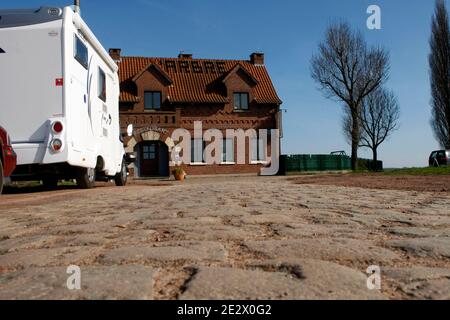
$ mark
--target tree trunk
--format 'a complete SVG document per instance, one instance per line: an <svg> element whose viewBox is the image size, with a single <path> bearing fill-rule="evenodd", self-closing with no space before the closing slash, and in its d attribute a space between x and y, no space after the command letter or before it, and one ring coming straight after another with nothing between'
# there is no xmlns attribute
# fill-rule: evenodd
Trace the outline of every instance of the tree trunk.
<svg viewBox="0 0 450 320"><path fill-rule="evenodd" d="M358 149L359 145L360 129L358 112L357 107L352 107L351 109L352 119L352 147L351 162L351 166L352 170L357 170Z"/></svg>
<svg viewBox="0 0 450 320"><path fill-rule="evenodd" d="M378 167L377 169L377 160L378 162L377 153L377 148L373 148L372 150L373 154L373 158L372 169L373 171L377 171Z"/></svg>

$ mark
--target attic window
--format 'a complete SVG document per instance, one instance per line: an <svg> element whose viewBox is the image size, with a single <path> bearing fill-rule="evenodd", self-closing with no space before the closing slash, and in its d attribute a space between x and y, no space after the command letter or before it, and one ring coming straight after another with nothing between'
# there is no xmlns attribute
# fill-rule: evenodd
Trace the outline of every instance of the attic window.
<svg viewBox="0 0 450 320"><path fill-rule="evenodd" d="M148 91L144 93L144 98L145 110L159 110L161 107L161 92L157 91Z"/></svg>
<svg viewBox="0 0 450 320"><path fill-rule="evenodd" d="M218 73L224 73L225 71L225 62L221 61L220 61L216 63L218 71L220 72Z"/></svg>
<svg viewBox="0 0 450 320"><path fill-rule="evenodd" d="M189 64L187 61L179 61L179 68L182 73L190 73L190 69Z"/></svg>
<svg viewBox="0 0 450 320"><path fill-rule="evenodd" d="M198 61L192 61L192 69L194 73L202 73L203 71L201 66Z"/></svg>
<svg viewBox="0 0 450 320"><path fill-rule="evenodd" d="M177 70L176 66L175 61L167 61L165 62L166 70L172 70L173 72L177 72Z"/></svg>
<svg viewBox="0 0 450 320"><path fill-rule="evenodd" d="M249 98L249 97L248 93L234 93L234 109L237 110L248 110Z"/></svg>
<svg viewBox="0 0 450 320"><path fill-rule="evenodd" d="M205 61L204 65L205 69L205 73L214 73L212 74L216 73L215 66L213 62L209 61Z"/></svg>

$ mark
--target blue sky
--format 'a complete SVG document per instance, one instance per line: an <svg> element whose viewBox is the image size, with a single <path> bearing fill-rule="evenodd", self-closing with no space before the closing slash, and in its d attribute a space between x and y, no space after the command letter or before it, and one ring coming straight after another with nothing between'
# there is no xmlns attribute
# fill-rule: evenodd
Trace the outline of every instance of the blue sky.
<svg viewBox="0 0 450 320"><path fill-rule="evenodd" d="M391 76L387 86L397 93L401 108L401 129L379 148L379 157L386 162L384 167L425 166L430 152L438 147L430 127L430 94L427 56L429 51L430 22L434 7L434 0L328 0L302 1L248 0L244 1L192 0L155 0L91 1L81 0L83 16L105 47L121 47L124 55L136 55L174 57L182 50L203 58L220 58L247 59L250 53L258 50L266 53L266 64L286 110L284 121L283 153L327 153L337 150L345 150L350 154L350 149L343 136L341 129L342 106L337 102L324 98L310 77L309 62L329 23L342 20L361 30L369 43L383 46L391 52ZM73 1L53 0L40 0L20 1L2 0L1 8L36 7L43 5L69 5ZM382 12L382 30L370 31L366 28L367 7L372 4L380 5ZM371 157L369 150L361 149L360 155Z"/></svg>

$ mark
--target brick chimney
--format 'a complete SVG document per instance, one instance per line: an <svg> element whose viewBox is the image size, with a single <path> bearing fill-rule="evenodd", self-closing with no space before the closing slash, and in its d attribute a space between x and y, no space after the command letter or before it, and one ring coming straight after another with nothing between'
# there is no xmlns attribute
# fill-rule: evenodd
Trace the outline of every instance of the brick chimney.
<svg viewBox="0 0 450 320"><path fill-rule="evenodd" d="M264 53L260 52L255 52L250 55L250 60L252 64L257 65L264 65Z"/></svg>
<svg viewBox="0 0 450 320"><path fill-rule="evenodd" d="M182 52L180 54L179 52L178 58L181 59L192 59L193 57L193 55L191 54L186 53Z"/></svg>
<svg viewBox="0 0 450 320"><path fill-rule="evenodd" d="M121 60L121 49L119 48L112 48L110 49L109 50L109 54L114 61L116 62L120 62Z"/></svg>

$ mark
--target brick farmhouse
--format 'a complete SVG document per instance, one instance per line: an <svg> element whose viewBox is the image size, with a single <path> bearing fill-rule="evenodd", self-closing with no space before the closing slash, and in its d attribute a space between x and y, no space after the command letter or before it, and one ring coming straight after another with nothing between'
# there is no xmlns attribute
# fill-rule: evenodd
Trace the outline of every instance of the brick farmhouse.
<svg viewBox="0 0 450 320"><path fill-rule="evenodd" d="M125 140L127 152L135 152L136 156L133 172L135 177L169 176L171 171L170 162L172 149L177 141L172 140L172 132L178 128L185 128L194 137L194 121L202 121L202 130L215 129L221 130L224 136L222 155L220 163L208 165L202 160L202 153L207 144L203 141L192 141L191 153L192 161L181 165L189 175L214 174L258 173L261 166L265 164L271 153L270 137L266 139L267 143L263 145L263 139L258 140L246 138L246 164L238 164L236 160L237 154L236 139L226 139L226 129L256 129L281 129L281 101L275 90L264 63L264 53L255 53L250 56L250 60L228 60L194 59L190 54L181 54L176 58L162 58L121 56L121 49L110 49L110 54L119 66L120 90L120 123L123 131L131 123L134 127L134 136Z"/></svg>

